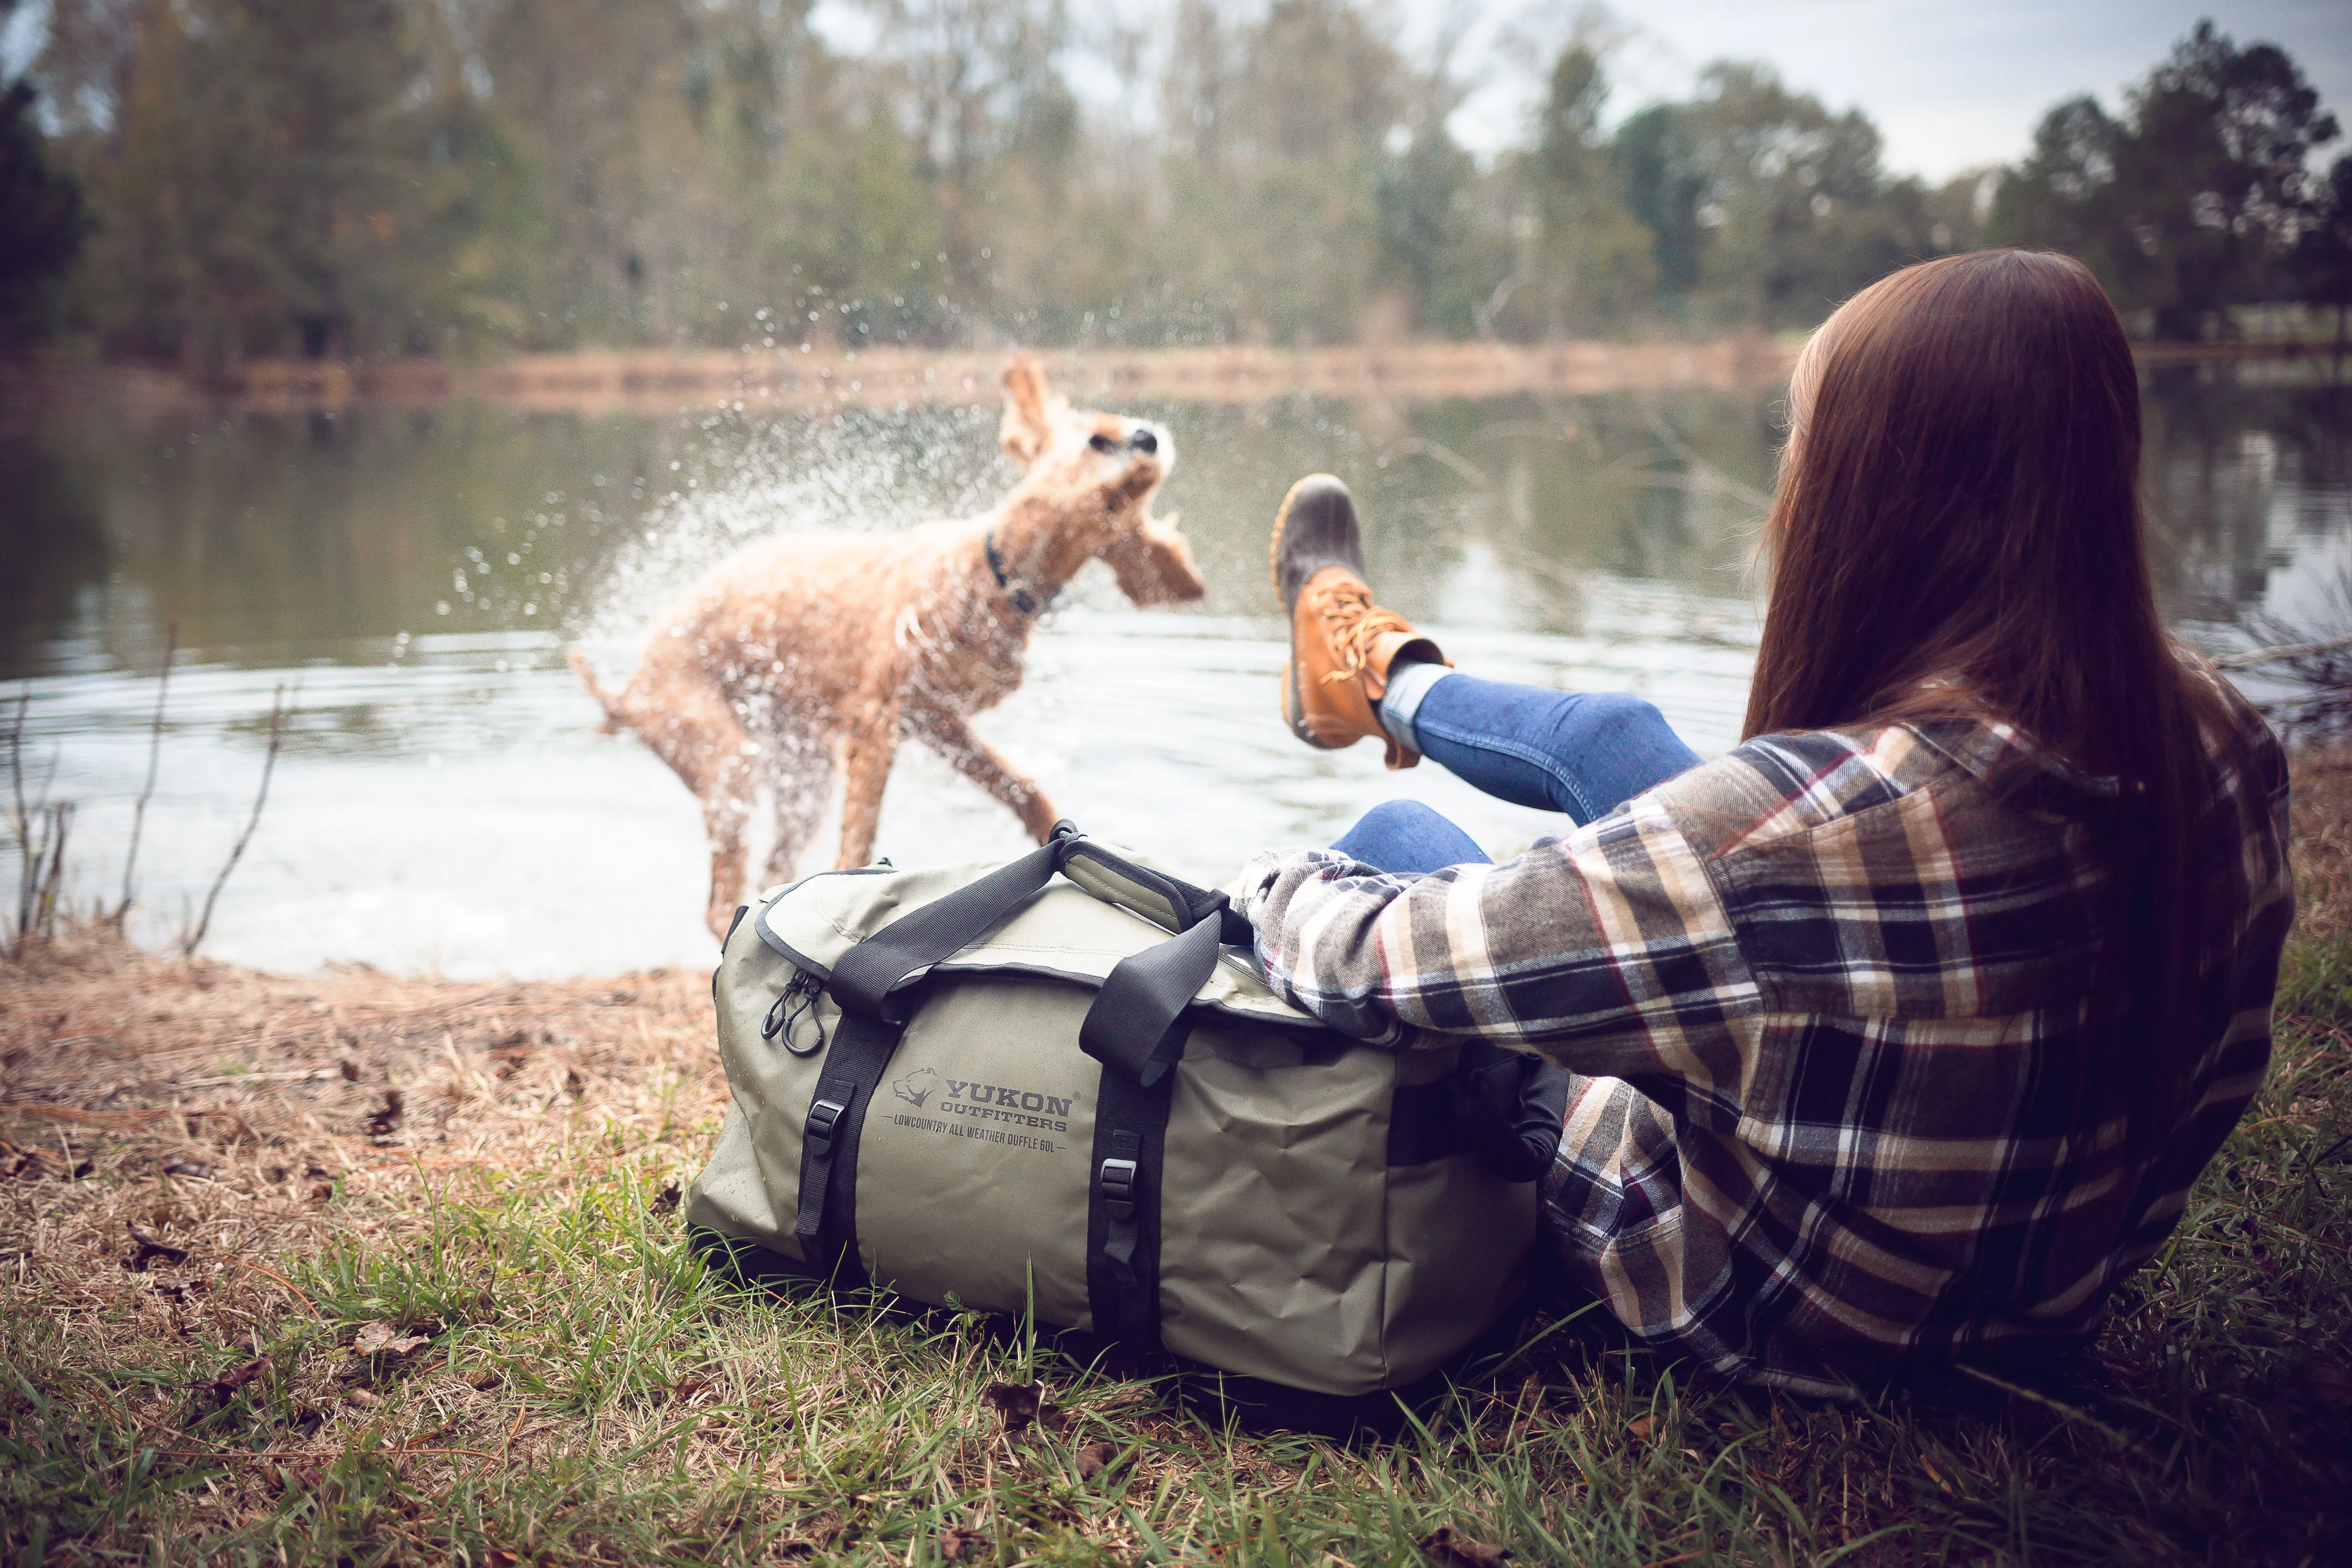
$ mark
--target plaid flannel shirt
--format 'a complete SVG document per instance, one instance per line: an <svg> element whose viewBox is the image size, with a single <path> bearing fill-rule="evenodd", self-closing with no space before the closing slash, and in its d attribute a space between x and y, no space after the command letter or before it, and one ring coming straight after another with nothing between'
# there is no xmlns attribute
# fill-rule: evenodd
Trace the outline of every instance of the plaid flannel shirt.
<svg viewBox="0 0 2352 1568"><path fill-rule="evenodd" d="M1762 737L1683 773L1565 837L1542 840L1513 861L1398 878L1321 849L1262 855L1234 884L1276 993L1347 1033L1377 1043L1478 1036L1540 1053L1579 1074L1558 1161L1542 1185L1546 1243L1571 1282L1597 1295L1643 1340L1734 1375L1812 1394L1845 1395L1910 1363L1988 1357L2095 1332L2112 1284L2150 1257L2179 1219L2189 1189L2257 1090L2270 1058L2270 1005L2294 902L2285 851L2285 762L2263 721L2231 696L2257 776L2242 777L2216 754L2200 840L2230 860L2239 911L2231 950L2210 954L2200 1002L2204 1051L2179 1127L2138 1166L2122 1152L2125 1062L2092 1090L2086 1120L2072 1069L2095 1043L2087 989L2098 879L2084 826L2115 790L2025 746L2011 730L1964 722Z"/></svg>

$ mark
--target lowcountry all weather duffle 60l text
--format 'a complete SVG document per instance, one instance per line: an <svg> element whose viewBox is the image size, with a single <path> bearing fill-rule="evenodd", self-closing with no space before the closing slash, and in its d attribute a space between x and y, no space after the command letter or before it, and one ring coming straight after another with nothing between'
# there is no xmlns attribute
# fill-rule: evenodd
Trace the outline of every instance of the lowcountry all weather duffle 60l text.
<svg viewBox="0 0 2352 1568"><path fill-rule="evenodd" d="M1248 926L1221 894L1182 883L1063 826L1046 845L1013 863L909 871L880 867L813 876L777 893L730 931L714 982L720 1047L733 1097L711 1164L692 1186L686 1218L704 1243L725 1246L741 1265L877 1286L923 1303L1017 1314L1286 1391L1349 1399L1404 1387L1439 1368L1510 1313L1523 1295L1536 1221L1535 1182L1556 1151L1570 1079L1538 1059L1466 1041L1390 1050L1350 1040L1275 998L1254 966Z"/></svg>

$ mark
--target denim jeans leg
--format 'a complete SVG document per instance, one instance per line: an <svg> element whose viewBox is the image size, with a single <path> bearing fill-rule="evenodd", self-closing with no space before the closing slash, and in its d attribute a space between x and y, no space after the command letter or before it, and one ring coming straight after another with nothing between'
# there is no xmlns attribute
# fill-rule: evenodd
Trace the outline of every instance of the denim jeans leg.
<svg viewBox="0 0 2352 1568"><path fill-rule="evenodd" d="M1423 753L1489 795L1527 806L1565 812L1580 826L1697 763L1698 757L1676 736L1653 704L1624 693L1562 692L1453 673L1431 685L1412 717L1413 741Z"/></svg>
<svg viewBox="0 0 2352 1568"><path fill-rule="evenodd" d="M1455 865L1488 862L1488 858L1466 833L1439 813L1419 802L1389 801L1370 809L1335 843L1333 848L1355 860L1395 875L1424 875Z"/></svg>

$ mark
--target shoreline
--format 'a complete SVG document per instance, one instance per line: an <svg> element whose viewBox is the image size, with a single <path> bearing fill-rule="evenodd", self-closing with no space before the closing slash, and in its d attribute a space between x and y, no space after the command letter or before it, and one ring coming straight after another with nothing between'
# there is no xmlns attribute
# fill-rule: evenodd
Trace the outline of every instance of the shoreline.
<svg viewBox="0 0 2352 1568"><path fill-rule="evenodd" d="M849 408L988 405L998 400L998 375L1015 350L874 349L589 350L518 354L476 367L429 360L253 360L205 383L174 370L124 364L0 367L0 402L96 401L157 410L228 406L262 413L309 413L365 408L426 410L457 402L483 402L529 412L670 414L697 408L834 413ZM1299 395L1387 405L1666 390L1767 391L1784 380L1796 354L1793 343L1751 333L1697 342L1565 342L1537 345L1433 342L1294 348L1247 346L1053 349L1036 351L1055 385L1079 399L1248 404ZM2133 345L2143 370L2339 361L2333 343L2266 341Z"/></svg>

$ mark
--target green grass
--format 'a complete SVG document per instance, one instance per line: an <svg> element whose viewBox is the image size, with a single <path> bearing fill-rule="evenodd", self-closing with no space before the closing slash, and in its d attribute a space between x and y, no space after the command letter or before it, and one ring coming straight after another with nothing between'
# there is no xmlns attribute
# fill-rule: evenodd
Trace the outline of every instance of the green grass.
<svg viewBox="0 0 2352 1568"><path fill-rule="evenodd" d="M1423 1412L1401 1441L1354 1445L1228 1431L1150 1384L1117 1379L970 1314L905 1312L746 1290L702 1267L660 1200L662 1153L653 1143L583 1150L562 1171L453 1178L397 1228L354 1220L325 1250L278 1262L285 1283L247 1281L256 1309L187 1313L170 1332L117 1291L68 1298L10 1290L0 1323L0 1563L771 1563L779 1561L1066 1563L1417 1563L1438 1526L1514 1549L1521 1563L2333 1563L2352 1531L2352 1042L2324 1009L2282 1022L2278 1064L2260 1100L2200 1186L2175 1245L2129 1285L2098 1351L2059 1382L2018 1394L1964 1379L1952 1390L1845 1407L1757 1395L1660 1362L1581 1317ZM987 1386L1045 1382L1067 1419L1057 1433L1006 1435ZM378 1321L429 1342L404 1357L353 1355L353 1335ZM269 1370L223 1393L211 1381L259 1357ZM1110 1467L1082 1477L1080 1454L1098 1441L1116 1446Z"/></svg>

